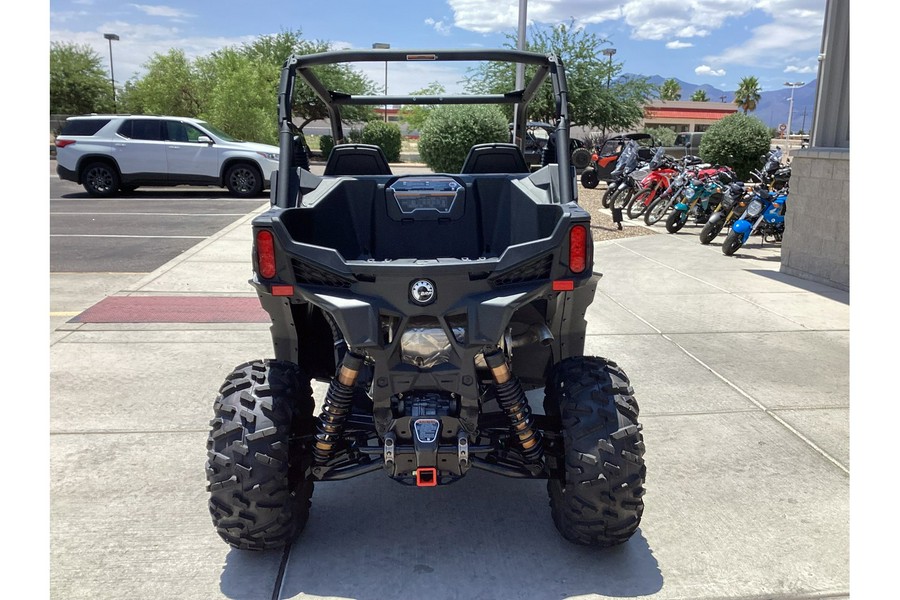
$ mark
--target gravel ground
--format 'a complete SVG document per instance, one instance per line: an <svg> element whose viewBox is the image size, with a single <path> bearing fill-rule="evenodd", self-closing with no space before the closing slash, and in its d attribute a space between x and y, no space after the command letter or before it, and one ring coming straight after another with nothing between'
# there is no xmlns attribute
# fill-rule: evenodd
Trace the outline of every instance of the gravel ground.
<svg viewBox="0 0 900 600"><path fill-rule="evenodd" d="M622 223L623 227L621 231L613 221L610 210L602 208L601 200L606 188L602 184L595 189L587 189L579 185L578 190L579 204L591 214L591 228L594 242L648 235L654 235L658 233L654 228L645 227L642 218L637 220L631 220L625 215Z"/></svg>

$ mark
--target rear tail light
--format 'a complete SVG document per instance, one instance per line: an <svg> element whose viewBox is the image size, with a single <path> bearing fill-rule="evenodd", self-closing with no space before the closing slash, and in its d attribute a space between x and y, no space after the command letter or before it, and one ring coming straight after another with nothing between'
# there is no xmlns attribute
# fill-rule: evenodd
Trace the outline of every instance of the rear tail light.
<svg viewBox="0 0 900 600"><path fill-rule="evenodd" d="M575 225L570 229L569 244L569 269L574 273L582 273L585 269L587 265L587 228L583 225Z"/></svg>
<svg viewBox="0 0 900 600"><path fill-rule="evenodd" d="M76 140L56 139L55 142L55 146L58 148L63 148L69 145L76 143Z"/></svg>
<svg viewBox="0 0 900 600"><path fill-rule="evenodd" d="M258 267L259 275L264 278L269 279L274 278L276 274L276 266L274 246L274 239L270 230L262 229L256 233L256 244Z"/></svg>

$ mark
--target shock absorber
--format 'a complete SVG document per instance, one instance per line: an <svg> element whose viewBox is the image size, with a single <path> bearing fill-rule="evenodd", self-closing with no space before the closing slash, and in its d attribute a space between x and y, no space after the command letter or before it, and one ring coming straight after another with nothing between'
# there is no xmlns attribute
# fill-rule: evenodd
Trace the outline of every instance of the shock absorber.
<svg viewBox="0 0 900 600"><path fill-rule="evenodd" d="M332 379L323 402L323 409L318 419L316 440L313 450L314 459L317 466L325 465L333 456L334 447L342 434L345 421L350 412L354 391L354 387L365 357L347 351L336 376Z"/></svg>
<svg viewBox="0 0 900 600"><path fill-rule="evenodd" d="M496 391L499 404L511 421L511 425L521 447L523 455L528 462L537 465L542 463L543 454L542 439L540 431L534 427L531 410L524 392L518 379L512 373L502 350L498 348L493 351L484 355L485 360L491 371L496 387Z"/></svg>

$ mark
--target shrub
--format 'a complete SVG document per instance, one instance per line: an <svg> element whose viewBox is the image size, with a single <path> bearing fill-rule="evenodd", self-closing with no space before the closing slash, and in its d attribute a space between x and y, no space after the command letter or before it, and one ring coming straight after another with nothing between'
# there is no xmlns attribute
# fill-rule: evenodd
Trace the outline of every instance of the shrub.
<svg viewBox="0 0 900 600"><path fill-rule="evenodd" d="M458 173L471 147L476 144L485 143L505 143L509 141L508 121L498 107L487 105L442 105L432 110L421 129L418 147L421 158L434 172Z"/></svg>
<svg viewBox="0 0 900 600"><path fill-rule="evenodd" d="M335 144L332 136L326 134L319 137L319 148L322 154L322 158L327 160L330 153Z"/></svg>
<svg viewBox="0 0 900 600"><path fill-rule="evenodd" d="M399 126L394 123L379 121L374 121L367 124L361 135L361 143L377 145L381 148L385 155L388 162L398 162L400 158L401 144L401 132Z"/></svg>
<svg viewBox="0 0 900 600"><path fill-rule="evenodd" d="M761 167L760 156L768 153L771 141L769 129L759 118L739 113L734 113L711 125L703 135L699 151L701 159L710 163L727 165L733 168L740 179L747 180L752 169Z"/></svg>

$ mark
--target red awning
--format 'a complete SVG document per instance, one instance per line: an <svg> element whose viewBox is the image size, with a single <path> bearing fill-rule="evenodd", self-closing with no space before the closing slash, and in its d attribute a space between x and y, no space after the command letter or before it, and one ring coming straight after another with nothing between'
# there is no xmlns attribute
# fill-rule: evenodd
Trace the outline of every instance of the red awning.
<svg viewBox="0 0 900 600"><path fill-rule="evenodd" d="M646 109L646 118L663 119L694 119L717 120L734 113L738 110L708 110L676 108L653 107Z"/></svg>

